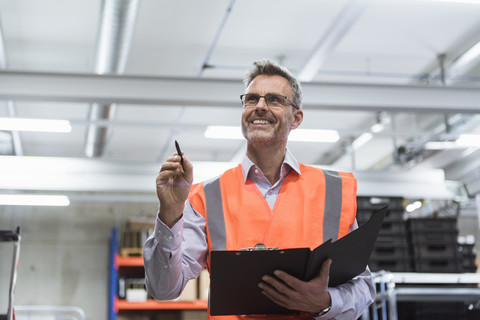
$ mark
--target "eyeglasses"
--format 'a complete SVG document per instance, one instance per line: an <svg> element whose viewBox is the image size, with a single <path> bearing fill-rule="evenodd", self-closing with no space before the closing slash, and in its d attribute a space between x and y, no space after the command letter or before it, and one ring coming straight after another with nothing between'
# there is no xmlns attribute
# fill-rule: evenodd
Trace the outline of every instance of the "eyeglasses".
<svg viewBox="0 0 480 320"><path fill-rule="evenodd" d="M299 107L286 96L275 94L267 94L263 96L256 94L241 94L240 98L244 107L244 108L248 108L255 107L258 103L261 98L264 98L266 105L271 108L278 108L286 106L287 102L292 105L297 109L299 109Z"/></svg>

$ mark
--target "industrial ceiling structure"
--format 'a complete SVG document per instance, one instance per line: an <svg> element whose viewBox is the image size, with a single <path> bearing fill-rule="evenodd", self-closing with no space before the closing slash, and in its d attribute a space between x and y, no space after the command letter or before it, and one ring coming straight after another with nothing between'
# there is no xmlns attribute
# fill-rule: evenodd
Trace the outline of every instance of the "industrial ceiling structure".
<svg viewBox="0 0 480 320"><path fill-rule="evenodd" d="M196 179L201 180L237 163L245 148L245 141L222 133L215 138L205 132L223 127L239 132L241 109L239 95L243 93L243 76L254 60L269 58L284 64L302 80L304 120L301 126L310 136L310 141L290 141L288 146L302 163L352 171L382 191L445 196L435 186L446 179L468 185L473 194L480 175L480 89L480 1L400 0L119 0L0 0L0 118L55 119L68 121L72 131L66 133L34 132L3 128L0 132L0 188L7 192L86 192L143 194L154 190L154 179L164 159L175 151L173 140L178 140L184 152L195 164ZM335 131L339 138L326 143L313 139L318 129Z"/></svg>

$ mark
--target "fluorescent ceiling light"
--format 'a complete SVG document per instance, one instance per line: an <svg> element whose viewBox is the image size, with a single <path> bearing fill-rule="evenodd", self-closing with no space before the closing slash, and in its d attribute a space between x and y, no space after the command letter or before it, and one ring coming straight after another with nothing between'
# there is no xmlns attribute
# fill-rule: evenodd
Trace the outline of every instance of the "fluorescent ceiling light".
<svg viewBox="0 0 480 320"><path fill-rule="evenodd" d="M464 147L460 146L453 141L430 141L426 143L425 142L424 148L427 150L438 150L457 149L462 148Z"/></svg>
<svg viewBox="0 0 480 320"><path fill-rule="evenodd" d="M459 3L465 3L476 4L480 4L480 0L429 0L427 1L442 2Z"/></svg>
<svg viewBox="0 0 480 320"><path fill-rule="evenodd" d="M340 137L337 131L333 130L305 129L296 129L290 132L289 141L312 142L323 142L332 143L338 141ZM244 140L240 127L234 126L208 126L204 134L204 136L208 138L219 139L235 139Z"/></svg>
<svg viewBox="0 0 480 320"><path fill-rule="evenodd" d="M64 133L71 132L71 126L68 120L42 119L15 118L14 118L0 118L0 130L19 131L51 132Z"/></svg>
<svg viewBox="0 0 480 320"><path fill-rule="evenodd" d="M244 139L240 127L234 126L208 126L204 134L205 137L215 139L233 139L240 140Z"/></svg>
<svg viewBox="0 0 480 320"><path fill-rule="evenodd" d="M378 133L384 130L385 126L383 123L375 123L375 124L371 126L370 130L374 133Z"/></svg>
<svg viewBox="0 0 480 320"><path fill-rule="evenodd" d="M337 131L335 130L308 129L307 129L296 129L290 132L289 141L316 142L320 142L333 143L338 141L340 137Z"/></svg>
<svg viewBox="0 0 480 320"><path fill-rule="evenodd" d="M466 64L470 62L479 56L480 56L480 41L479 41L466 52L465 53L458 61L458 63Z"/></svg>
<svg viewBox="0 0 480 320"><path fill-rule="evenodd" d="M7 205L30 206L70 206L70 201L68 197L63 195L38 195L16 194L4 194L0 196L0 205Z"/></svg>
<svg viewBox="0 0 480 320"><path fill-rule="evenodd" d="M458 146L469 147L480 147L480 134L461 134L457 140L455 142Z"/></svg>
<svg viewBox="0 0 480 320"><path fill-rule="evenodd" d="M428 150L438 150L459 149L473 147L480 147L480 134L461 134L456 141L430 141L424 144L424 148Z"/></svg>
<svg viewBox="0 0 480 320"><path fill-rule="evenodd" d="M455 61L454 62L451 67L452 72L454 72L469 65L471 62L479 58L480 56L480 41L479 41L468 50ZM480 0L479 0L479 4L480 4Z"/></svg>
<svg viewBox="0 0 480 320"><path fill-rule="evenodd" d="M422 207L422 202L420 201L416 201L406 206L406 211L410 213Z"/></svg>
<svg viewBox="0 0 480 320"><path fill-rule="evenodd" d="M366 133L364 133L354 140L352 144L352 148L355 150L356 150L367 143L369 141L373 138L373 134L368 132Z"/></svg>

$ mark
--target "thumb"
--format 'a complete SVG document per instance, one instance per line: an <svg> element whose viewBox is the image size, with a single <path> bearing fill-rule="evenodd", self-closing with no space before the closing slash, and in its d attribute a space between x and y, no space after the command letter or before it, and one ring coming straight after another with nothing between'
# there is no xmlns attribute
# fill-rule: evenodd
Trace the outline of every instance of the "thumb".
<svg viewBox="0 0 480 320"><path fill-rule="evenodd" d="M190 184L192 184L193 180L193 166L192 164L187 157L184 156L183 159L183 165L184 177L186 181Z"/></svg>
<svg viewBox="0 0 480 320"><path fill-rule="evenodd" d="M328 287L329 275L330 268L332 261L332 260L330 257L323 262L319 273L315 278L320 280L320 279L325 282Z"/></svg>

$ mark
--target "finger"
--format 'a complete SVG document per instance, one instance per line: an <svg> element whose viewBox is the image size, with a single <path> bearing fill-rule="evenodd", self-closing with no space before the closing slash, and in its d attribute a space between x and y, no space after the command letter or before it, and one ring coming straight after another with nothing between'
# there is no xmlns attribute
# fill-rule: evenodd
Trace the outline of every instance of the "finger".
<svg viewBox="0 0 480 320"><path fill-rule="evenodd" d="M181 163L181 157L177 154L173 154L172 156L168 157L165 161L165 163Z"/></svg>
<svg viewBox="0 0 480 320"><path fill-rule="evenodd" d="M187 181L190 183L194 182L193 181L193 166L191 162L189 161L188 157L184 156L183 159L183 166L182 166L186 181Z"/></svg>
<svg viewBox="0 0 480 320"><path fill-rule="evenodd" d="M272 279L264 279L268 281L269 282L261 282L257 285L262 289L262 293L266 296L271 300L276 303L280 305L285 306L285 302L287 298L284 294L280 293L275 287L271 285L270 280Z"/></svg>
<svg viewBox="0 0 480 320"><path fill-rule="evenodd" d="M275 290L280 293L284 295L287 295L292 293L292 289L287 285L281 281L278 280L274 277L267 275L266 275L262 277L262 280L269 285Z"/></svg>
<svg viewBox="0 0 480 320"><path fill-rule="evenodd" d="M162 165L158 175L160 178L165 179L181 174L182 170L181 166L179 163L171 162L167 162L163 164Z"/></svg>
<svg viewBox="0 0 480 320"><path fill-rule="evenodd" d="M319 277L323 278L328 279L329 275L330 265L331 267L332 260L333 259L329 258L323 262L322 265L319 275Z"/></svg>
<svg viewBox="0 0 480 320"><path fill-rule="evenodd" d="M294 289L299 287L303 282L297 278L283 271L279 270L275 270L274 273L274 275L278 278L285 284L290 288Z"/></svg>
<svg viewBox="0 0 480 320"><path fill-rule="evenodd" d="M277 304L286 308L289 308L289 305L285 296L283 296L274 291L265 291L265 290L261 292L263 294L272 301Z"/></svg>

